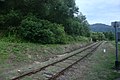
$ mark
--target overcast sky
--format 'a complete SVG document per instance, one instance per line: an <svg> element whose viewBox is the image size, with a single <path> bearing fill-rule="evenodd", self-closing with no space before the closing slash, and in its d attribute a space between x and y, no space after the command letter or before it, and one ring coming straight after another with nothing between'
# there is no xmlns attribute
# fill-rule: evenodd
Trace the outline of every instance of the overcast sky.
<svg viewBox="0 0 120 80"><path fill-rule="evenodd" d="M85 16L86 14L87 19L90 24L98 23L102 23L110 25L112 21L120 21L120 0L76 0L76 4L79 8L79 11L83 13Z"/></svg>

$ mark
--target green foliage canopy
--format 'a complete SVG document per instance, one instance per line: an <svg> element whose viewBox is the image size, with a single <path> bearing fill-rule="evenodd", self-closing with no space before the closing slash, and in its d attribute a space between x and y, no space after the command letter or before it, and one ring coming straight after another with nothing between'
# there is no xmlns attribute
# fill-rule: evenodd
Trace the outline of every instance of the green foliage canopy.
<svg viewBox="0 0 120 80"><path fill-rule="evenodd" d="M28 17L21 22L20 31L19 31L21 35L24 38L28 40L33 42L48 43L65 43L66 38L65 37L64 27L61 25L57 25L59 24L52 23L46 20L40 20L35 17Z"/></svg>
<svg viewBox="0 0 120 80"><path fill-rule="evenodd" d="M105 35L101 32L92 32L91 35L91 37L93 41L97 41L98 39L98 41L105 40Z"/></svg>
<svg viewBox="0 0 120 80"><path fill-rule="evenodd" d="M89 25L87 21L85 16L81 13L79 13L79 9L80 8L76 7L75 0L3 0L5 1L0 1L0 26L7 28L7 30L14 32L18 32L19 31L20 34L23 38L33 42L48 43L62 43L66 42L65 36L67 35L65 34L72 36L83 36L87 37L90 36L90 32L88 27ZM30 18L29 16L31 13L34 17ZM13 31L16 30L18 30L17 31ZM78 16L75 16L76 15Z"/></svg>

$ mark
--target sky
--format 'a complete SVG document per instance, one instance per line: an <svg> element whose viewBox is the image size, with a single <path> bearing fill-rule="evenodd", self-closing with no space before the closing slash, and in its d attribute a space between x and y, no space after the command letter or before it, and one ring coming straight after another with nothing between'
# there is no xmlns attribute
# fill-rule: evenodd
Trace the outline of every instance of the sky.
<svg viewBox="0 0 120 80"><path fill-rule="evenodd" d="M85 15L87 19L87 21L90 23L88 24L103 23L109 25L111 25L111 22L118 21L120 21L120 0L76 0L76 4L78 8L79 6L79 11L83 13L83 15Z"/></svg>

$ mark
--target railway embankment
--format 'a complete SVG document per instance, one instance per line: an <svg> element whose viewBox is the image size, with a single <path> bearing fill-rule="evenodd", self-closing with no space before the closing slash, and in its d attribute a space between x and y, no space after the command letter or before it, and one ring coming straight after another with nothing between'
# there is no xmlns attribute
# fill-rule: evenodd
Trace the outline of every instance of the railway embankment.
<svg viewBox="0 0 120 80"><path fill-rule="evenodd" d="M76 49L86 45L88 43L84 42L80 43L62 44L56 44L52 45L52 44L47 45L49 44L45 45L38 44L28 43L13 43L1 41L0 44L0 75L5 72L8 72L12 70L20 68L24 66L35 64L36 64L47 61L52 58L55 58L61 56L61 55L69 52Z"/></svg>

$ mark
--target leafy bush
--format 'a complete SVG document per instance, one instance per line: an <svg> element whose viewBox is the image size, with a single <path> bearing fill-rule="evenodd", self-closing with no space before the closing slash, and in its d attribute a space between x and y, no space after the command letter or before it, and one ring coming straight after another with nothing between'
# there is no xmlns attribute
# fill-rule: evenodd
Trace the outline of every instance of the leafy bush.
<svg viewBox="0 0 120 80"><path fill-rule="evenodd" d="M105 36L106 40L114 40L115 38L115 36L113 32L103 32L103 33Z"/></svg>
<svg viewBox="0 0 120 80"><path fill-rule="evenodd" d="M89 42L90 41L89 38L82 36L73 36L67 35L67 41L70 42L82 42L80 41L85 42Z"/></svg>
<svg viewBox="0 0 120 80"><path fill-rule="evenodd" d="M105 40L105 35L101 32L92 32L91 35L92 40L95 41L100 40L98 41Z"/></svg>
<svg viewBox="0 0 120 80"><path fill-rule="evenodd" d="M22 18L18 12L13 10L12 10L7 14L5 16L5 26L9 27L10 26L15 27L19 25L21 21L21 17Z"/></svg>
<svg viewBox="0 0 120 80"><path fill-rule="evenodd" d="M43 43L47 44L54 43L65 43L66 41L65 33L64 31L64 27L61 25L54 23L52 23L46 20L40 20L38 19L34 16L29 16L21 22L20 31L19 31L21 36L26 39L33 42Z"/></svg>
<svg viewBox="0 0 120 80"><path fill-rule="evenodd" d="M70 35L67 35L67 41L70 42L75 41L74 37Z"/></svg>
<svg viewBox="0 0 120 80"><path fill-rule="evenodd" d="M88 42L89 40L89 39L83 36L73 36L74 40L78 42L82 41L83 42Z"/></svg>
<svg viewBox="0 0 120 80"><path fill-rule="evenodd" d="M0 30L3 30L5 28L3 27L5 22L5 18L4 15L0 15Z"/></svg>
<svg viewBox="0 0 120 80"><path fill-rule="evenodd" d="M1 37L0 41L6 42L17 43L22 43L27 42L23 40L19 37L15 35L11 35L9 36L5 36Z"/></svg>

